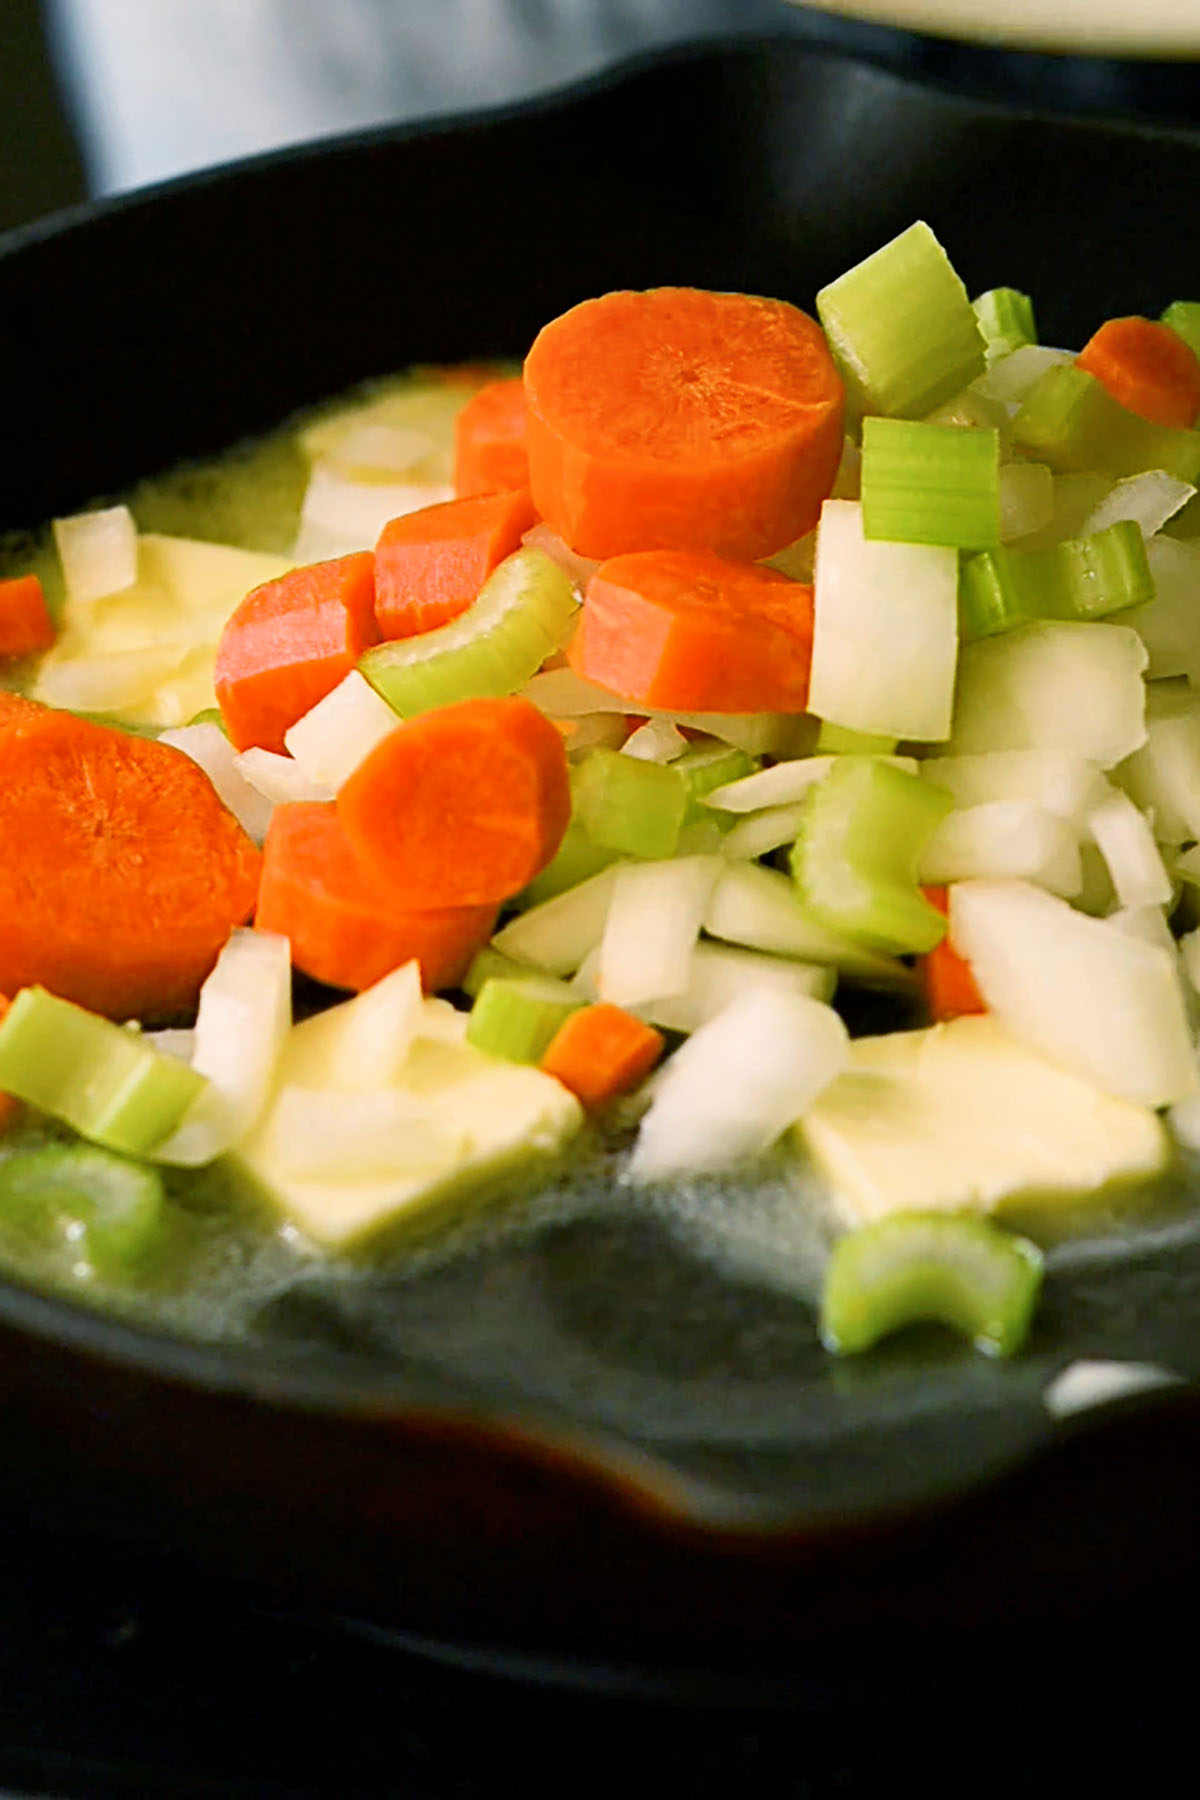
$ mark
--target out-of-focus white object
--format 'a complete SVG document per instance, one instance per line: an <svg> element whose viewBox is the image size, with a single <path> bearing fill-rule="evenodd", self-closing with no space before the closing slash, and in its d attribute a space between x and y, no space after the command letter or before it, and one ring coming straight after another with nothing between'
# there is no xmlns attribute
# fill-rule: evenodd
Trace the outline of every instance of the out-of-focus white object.
<svg viewBox="0 0 1200 1800"><path fill-rule="evenodd" d="M984 40L991 44L1109 56L1154 52L1162 56L1194 54L1200 50L1200 9L1194 0L1142 0L1134 7L1117 0L808 0L815 10L948 38Z"/></svg>

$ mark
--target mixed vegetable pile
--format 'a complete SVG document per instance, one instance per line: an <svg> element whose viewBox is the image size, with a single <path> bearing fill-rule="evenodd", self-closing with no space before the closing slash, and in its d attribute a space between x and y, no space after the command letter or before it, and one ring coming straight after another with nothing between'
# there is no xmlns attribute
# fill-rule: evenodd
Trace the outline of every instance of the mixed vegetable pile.
<svg viewBox="0 0 1200 1800"><path fill-rule="evenodd" d="M971 300L933 233L920 222L821 291L817 322L784 301L683 289L611 293L576 306L540 331L519 375L446 370L321 418L301 436L313 468L290 554L142 530L122 504L54 522L60 605L28 571L0 581L0 648L13 674L0 699L0 1212L53 1218L87 1267L132 1268L163 1222L163 1170L234 1164L306 1242L338 1250L606 1132L632 1185L729 1170L777 1145L819 1173L837 1218L820 1326L831 1351L855 1352L914 1318L946 1321L997 1354L1023 1342L1039 1290L1040 1254L990 1216L1008 1205L1150 1180L1182 1145L1200 1148L1200 931L1200 355L1200 303L1103 323L1079 356L1038 345L1028 297L1000 288ZM907 1028L851 1037L834 991L879 990L908 1010ZM293 1020L294 974L322 985L320 1003Z"/></svg>

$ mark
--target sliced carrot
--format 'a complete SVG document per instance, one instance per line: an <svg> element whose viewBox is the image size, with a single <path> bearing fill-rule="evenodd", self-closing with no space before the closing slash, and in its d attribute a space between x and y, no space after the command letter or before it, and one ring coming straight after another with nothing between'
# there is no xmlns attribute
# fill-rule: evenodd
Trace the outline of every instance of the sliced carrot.
<svg viewBox="0 0 1200 1800"><path fill-rule="evenodd" d="M921 980L930 1017L936 1022L945 1022L960 1016L987 1012L986 1005L977 987L969 964L953 947L948 938L944 938L934 950L919 957ZM948 909L948 892L946 886L925 886L922 891L926 899L945 915Z"/></svg>
<svg viewBox="0 0 1200 1800"><path fill-rule="evenodd" d="M315 979L335 987L360 991L415 957L420 966L422 983L427 992L457 985L475 953L492 933L498 909L495 904L436 910L404 910L358 858L348 842L334 803L290 803L275 808L265 842L255 925L290 939L293 965Z"/></svg>
<svg viewBox="0 0 1200 1800"><path fill-rule="evenodd" d="M0 709L0 990L8 994L33 983L114 1019L162 1019L190 1010L231 929L253 912L260 860L256 847L218 798L206 774L177 749L29 702Z"/></svg>
<svg viewBox="0 0 1200 1800"><path fill-rule="evenodd" d="M468 401L456 418L454 436L454 484L457 495L467 496L530 485L526 440L525 393L522 378L515 377L489 382Z"/></svg>
<svg viewBox="0 0 1200 1800"><path fill-rule="evenodd" d="M47 649L55 642L56 630L47 607L41 581L35 574L0 580L0 657L20 657Z"/></svg>
<svg viewBox="0 0 1200 1800"><path fill-rule="evenodd" d="M588 1110L598 1109L612 1099L635 1088L658 1062L666 1042L659 1031L618 1006L604 1002L578 1009L563 1022L540 1060L540 1068L571 1090Z"/></svg>
<svg viewBox="0 0 1200 1800"><path fill-rule="evenodd" d="M807 699L813 632L813 590L772 570L728 561L704 552L652 551L614 557L602 564L588 586L580 622L567 653L575 672L616 694L652 706L695 711L744 712L802 712Z"/></svg>
<svg viewBox="0 0 1200 1800"><path fill-rule="evenodd" d="M1107 320L1093 335L1076 359L1077 365L1096 377L1122 406L1148 420L1167 427L1191 428L1200 413L1200 360L1185 340L1167 325L1138 315Z"/></svg>
<svg viewBox="0 0 1200 1800"><path fill-rule="evenodd" d="M251 591L237 607L225 627L218 646L214 678L216 694L228 734L238 751L255 746L278 752L284 749L284 734L291 725L342 681L378 636L374 615L374 560L371 552L363 552L298 568Z"/></svg>
<svg viewBox="0 0 1200 1800"><path fill-rule="evenodd" d="M375 613L379 633L385 640L406 637L439 627L461 614L475 599L482 584L498 563L517 549L536 517L527 488L457 499L427 507L389 521L380 536L374 553Z"/></svg>
<svg viewBox="0 0 1200 1800"><path fill-rule="evenodd" d="M470 699L421 714L384 739L346 780L335 803L352 847L404 909L497 904L522 889L555 855L569 821L571 805L564 740L554 725L526 698L515 696Z"/></svg>
<svg viewBox="0 0 1200 1800"><path fill-rule="evenodd" d="M662 288L643 292L618 291L578 305L542 329L529 352L524 368L531 489L538 512L578 553L599 558L642 549L704 549L749 562L774 553L812 528L834 481L843 446L844 389L818 323L785 302L685 288Z"/></svg>

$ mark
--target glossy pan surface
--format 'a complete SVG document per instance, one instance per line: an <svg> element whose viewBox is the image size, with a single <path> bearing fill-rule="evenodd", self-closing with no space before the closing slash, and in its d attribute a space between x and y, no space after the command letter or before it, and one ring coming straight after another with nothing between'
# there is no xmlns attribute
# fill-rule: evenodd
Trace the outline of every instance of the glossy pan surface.
<svg viewBox="0 0 1200 1800"><path fill-rule="evenodd" d="M191 1342L0 1285L0 1495L72 1522L149 1538L415 1634L561 1656L736 1661L846 1642L848 1619L882 1634L971 1622L994 1631L1136 1592L1188 1562L1200 1475L1193 1383L1200 1374L1200 1228L1180 1190L1052 1251L1045 1301L1028 1355L1005 1365L920 1337L856 1365L831 1363L817 1343L804 1262L762 1253L779 1217L782 1187L772 1181L638 1207L586 1189L539 1227L397 1276L288 1292L239 1344ZM0 248L0 355L10 434L0 495L4 526L27 526L278 423L297 407L409 362L521 355L540 323L576 300L613 287L685 283L782 295L810 308L818 287L919 216L933 224L972 292L1003 281L1033 293L1045 342L1079 343L1102 317L1200 294L1200 242L1191 226L1200 178L1200 139L1122 127L1034 120L906 83L855 61L781 39L651 61L544 103L430 128L369 134L203 176L14 235ZM1165 1365L1182 1383L1070 1429L1054 1426L1043 1400L1046 1383L1072 1359L1098 1356Z"/></svg>

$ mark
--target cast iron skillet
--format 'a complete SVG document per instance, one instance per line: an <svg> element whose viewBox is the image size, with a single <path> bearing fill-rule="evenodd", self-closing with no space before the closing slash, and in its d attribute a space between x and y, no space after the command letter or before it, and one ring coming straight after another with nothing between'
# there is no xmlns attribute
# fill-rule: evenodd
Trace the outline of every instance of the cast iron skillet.
<svg viewBox="0 0 1200 1800"><path fill-rule="evenodd" d="M1122 1252L1058 1256L1029 1354L1006 1366L921 1338L853 1368L822 1357L809 1308L753 1272L725 1273L664 1214L605 1209L395 1286L369 1320L327 1298L236 1348L205 1346L115 1322L11 1285L0 1289L0 1494L68 1525L139 1538L319 1604L445 1643L631 1666L821 1666L903 1646L909 1659L949 1628L996 1636L1093 1616L1194 1576L1200 1434L1191 1380L1200 1374L1200 1244L1184 1210L1128 1232ZM1106 312L1157 311L1172 297L1200 295L1200 140L1142 130L1030 119L910 85L859 63L783 40L651 61L544 103L418 130L389 130L272 157L61 218L8 239L0 253L0 343L9 434L0 523L28 525L276 423L296 407L408 362L521 354L539 323L581 298L616 286L689 283L782 295L810 307L817 287L919 216L933 223L973 292L1003 280L1035 294L1045 341L1079 343ZM1050 1376L1080 1355L1159 1360L1188 1381L1070 1428L1053 1427L1040 1398Z"/></svg>

